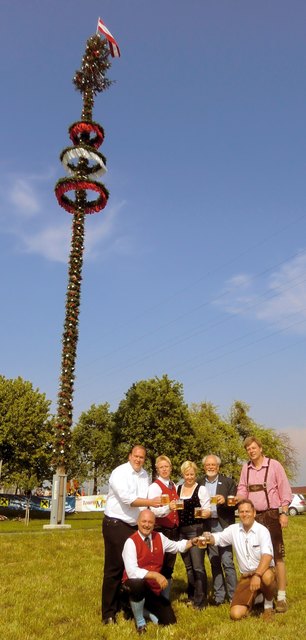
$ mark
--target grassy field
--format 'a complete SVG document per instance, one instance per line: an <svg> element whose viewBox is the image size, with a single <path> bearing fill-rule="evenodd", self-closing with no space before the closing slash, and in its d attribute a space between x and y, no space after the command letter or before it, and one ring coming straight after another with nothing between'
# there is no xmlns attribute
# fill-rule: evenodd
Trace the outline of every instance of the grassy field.
<svg viewBox="0 0 306 640"><path fill-rule="evenodd" d="M32 520L27 527L23 522L5 521L0 523L0 631L2 640L95 640L104 639L123 640L137 637L133 622L124 620L120 613L119 624L113 627L102 627L100 615L101 582L103 563L103 542L101 534L101 515L79 514L68 518L66 522L72 525L71 530L59 531L44 531L42 520ZM306 515L290 518L289 527L285 534L287 558L289 612L285 614L278 614L272 623L265 623L255 615L236 623L229 620L229 606L209 607L201 612L192 611L184 604L185 574L181 558L177 559L173 592L173 604L178 620L177 625L163 629L149 623L146 639L175 640L194 640L198 637L209 640L257 640L262 636L269 640L304 640L306 633L306 582L304 576L306 570L305 553L306 529ZM206 558L207 571L210 577L209 564Z"/></svg>

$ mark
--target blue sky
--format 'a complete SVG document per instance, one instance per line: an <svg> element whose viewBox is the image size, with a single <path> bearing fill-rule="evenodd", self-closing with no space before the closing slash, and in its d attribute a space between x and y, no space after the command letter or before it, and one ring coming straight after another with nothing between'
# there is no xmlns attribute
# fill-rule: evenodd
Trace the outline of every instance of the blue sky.
<svg viewBox="0 0 306 640"><path fill-rule="evenodd" d="M165 374L183 384L186 403L210 401L225 415L236 398L250 404L252 418L263 425L288 433L300 453L301 471L297 481L306 483L305 389L306 367L306 6L304 1L188 0L103 0L43 0L2 0L0 29L1 119L0 179L1 343L1 373L7 377L23 376L46 394L56 408L71 226L71 216L58 206L54 193L55 181L66 174L58 156L69 145L68 126L80 118L82 102L71 81L79 67L88 37L94 33L99 15L117 39L123 55L112 64L109 76L116 81L109 91L97 96L93 116L105 129L106 137L101 150L107 157L108 172L103 180L112 193L105 212L87 217L79 338L74 403L75 419L92 405L108 401L114 410L133 382Z"/></svg>

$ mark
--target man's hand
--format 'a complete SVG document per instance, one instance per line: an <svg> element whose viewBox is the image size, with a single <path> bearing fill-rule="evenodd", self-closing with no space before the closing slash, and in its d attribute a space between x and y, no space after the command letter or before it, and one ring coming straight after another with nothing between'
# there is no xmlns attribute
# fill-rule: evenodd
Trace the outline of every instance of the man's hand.
<svg viewBox="0 0 306 640"><path fill-rule="evenodd" d="M151 507L160 507L161 505L161 496L157 496L151 499L148 499L148 506Z"/></svg>
<svg viewBox="0 0 306 640"><path fill-rule="evenodd" d="M261 578L257 575L254 574L251 578L250 585L250 591L252 592L256 591L260 589L261 582Z"/></svg>
<svg viewBox="0 0 306 640"><path fill-rule="evenodd" d="M225 503L225 497L220 494L216 494L217 501L218 502L216 503L221 505Z"/></svg>
<svg viewBox="0 0 306 640"><path fill-rule="evenodd" d="M283 513L279 515L280 520L280 524L281 528L285 528L288 527L288 514Z"/></svg>
<svg viewBox="0 0 306 640"><path fill-rule="evenodd" d="M168 584L168 580L161 574L157 572L151 571L147 574L146 578L149 574L150 579L154 579L158 584L163 591L167 586Z"/></svg>

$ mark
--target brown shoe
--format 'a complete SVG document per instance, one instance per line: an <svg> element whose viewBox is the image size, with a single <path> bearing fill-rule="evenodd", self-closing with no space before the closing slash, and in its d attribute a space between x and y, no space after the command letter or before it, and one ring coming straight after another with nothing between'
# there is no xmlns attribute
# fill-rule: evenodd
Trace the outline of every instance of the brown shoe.
<svg viewBox="0 0 306 640"><path fill-rule="evenodd" d="M274 620L275 612L272 608L267 608L269 609L265 609L263 613L261 615L261 619L265 621L266 622L270 622Z"/></svg>
<svg viewBox="0 0 306 640"><path fill-rule="evenodd" d="M140 636L141 635L147 632L147 626L145 625L141 625L143 626L137 627L137 632Z"/></svg>
<svg viewBox="0 0 306 640"><path fill-rule="evenodd" d="M286 600L280 600L275 602L275 611L278 613L283 613L287 612L288 608L288 604Z"/></svg>

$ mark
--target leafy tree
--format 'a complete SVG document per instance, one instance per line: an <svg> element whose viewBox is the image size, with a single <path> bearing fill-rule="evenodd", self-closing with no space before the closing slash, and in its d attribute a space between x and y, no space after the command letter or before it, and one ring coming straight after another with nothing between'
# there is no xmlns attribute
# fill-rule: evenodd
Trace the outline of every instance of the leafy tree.
<svg viewBox="0 0 306 640"><path fill-rule="evenodd" d="M43 480L51 478L51 463L53 439L52 421L50 415L50 401L46 399L45 395L34 389L31 382L25 381L20 377L13 379L7 379L0 375L0 458L3 462L2 471L2 482L6 484L14 484L26 491L41 483Z"/></svg>
<svg viewBox="0 0 306 640"><path fill-rule="evenodd" d="M184 403L182 385L164 375L161 379L157 377L147 380L142 380L133 384L127 392L125 398L120 403L118 409L114 414L115 426L113 437L114 448L116 452L117 463L125 461L130 450L135 444L143 444L147 450L147 465L154 474L156 457L161 454L169 456L172 461L174 476L178 476L181 463L189 457L193 438L191 424L187 405Z"/></svg>
<svg viewBox="0 0 306 640"><path fill-rule="evenodd" d="M290 480L294 480L298 470L297 453L289 438L288 434L284 433L280 433L271 428L267 428L255 422L248 414L250 408L247 404L237 400L232 406L230 410L230 423L237 431L240 437L242 443L247 436L255 436L262 442L264 455L278 460L283 466ZM243 459L246 460L246 453L243 448Z"/></svg>
<svg viewBox="0 0 306 640"><path fill-rule="evenodd" d="M241 439L243 440L249 435L252 430L256 425L253 420L249 417L248 412L250 408L245 402L239 401L235 401L230 409L229 415L230 423L234 426L238 433Z"/></svg>
<svg viewBox="0 0 306 640"><path fill-rule="evenodd" d="M190 408L190 416L195 437L194 440L195 447L194 460L200 465L203 455L212 454L218 455L221 459L221 471L226 474L235 478L239 477L241 465L241 457L244 451L237 431L234 427L217 413L217 408L211 403L207 402L203 402L199 404L192 404Z"/></svg>
<svg viewBox="0 0 306 640"><path fill-rule="evenodd" d="M109 472L112 466L111 461L112 457L111 448L113 420L110 412L108 402L97 406L93 404L88 411L82 413L77 424L72 433L72 442L71 463L74 474L81 482L93 478L94 484L93 493L97 494L98 478L104 479Z"/></svg>

